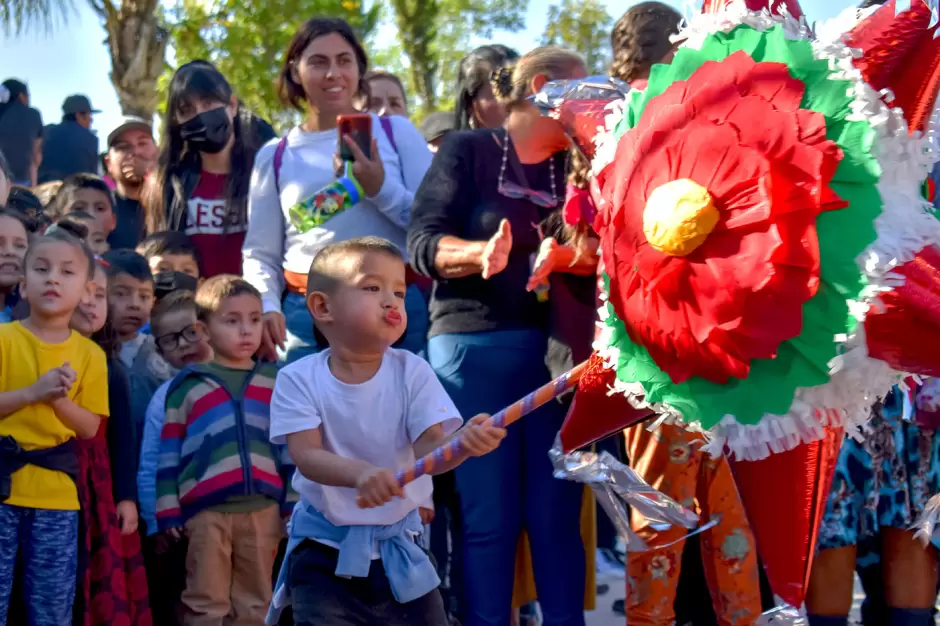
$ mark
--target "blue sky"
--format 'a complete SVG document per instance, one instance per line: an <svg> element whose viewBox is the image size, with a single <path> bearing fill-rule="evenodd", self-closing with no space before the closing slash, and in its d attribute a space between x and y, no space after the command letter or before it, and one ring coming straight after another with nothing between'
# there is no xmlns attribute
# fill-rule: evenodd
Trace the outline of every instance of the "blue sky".
<svg viewBox="0 0 940 626"><path fill-rule="evenodd" d="M13 76L26 81L31 91L32 105L39 109L46 123L59 121L61 115L61 104L66 96L75 93L85 93L102 113L95 118L94 128L103 136L120 121L120 109L109 78L110 60L104 43L105 33L98 18L82 0L75 0L77 11L65 24L59 24L50 36L44 33L29 33L11 40L0 37L0 81ZM545 26L547 8L552 2L548 0L529 0L526 30L515 33L500 33L494 38L521 51L534 47ZM810 21L827 19L857 2L853 0L800 0ZM630 0L604 0L612 16L617 17L636 2ZM683 0L667 0L681 10L692 4ZM393 32L386 31L379 36L392 36Z"/></svg>

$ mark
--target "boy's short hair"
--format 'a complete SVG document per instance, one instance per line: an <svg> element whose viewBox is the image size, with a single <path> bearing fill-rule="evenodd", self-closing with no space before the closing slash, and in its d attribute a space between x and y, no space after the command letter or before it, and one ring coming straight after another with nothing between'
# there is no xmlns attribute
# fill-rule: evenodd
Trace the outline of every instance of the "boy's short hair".
<svg viewBox="0 0 940 626"><path fill-rule="evenodd" d="M155 328L159 327L163 317L170 313L189 310L198 318L199 311L195 299L195 292L181 289L172 292L157 301L151 313L151 327Z"/></svg>
<svg viewBox="0 0 940 626"><path fill-rule="evenodd" d="M383 238L372 236L367 236L343 241L328 245L319 251L312 260L307 279L307 293L320 292L330 294L341 284L346 277L342 274L344 261L348 260L351 255L357 255L362 256L369 253L385 254L404 263L404 257L400 249L393 243Z"/></svg>
<svg viewBox="0 0 940 626"><path fill-rule="evenodd" d="M195 301L198 309L199 319L205 321L209 315L217 311L225 299L247 294L257 298L260 302L262 298L260 293L255 287L239 276L228 274L221 274L206 280L198 289L195 296Z"/></svg>
<svg viewBox="0 0 940 626"><path fill-rule="evenodd" d="M106 273L109 279L117 276L121 274L126 274L140 281L144 281L153 282L153 277L148 263L146 259L135 251L126 249L118 249L116 250L111 250L104 254L102 258L107 264L106 268Z"/></svg>
<svg viewBox="0 0 940 626"><path fill-rule="evenodd" d="M189 255L198 265L200 261L197 248L191 239L184 233L176 231L155 232L143 239L136 247L136 251L149 261L152 257L167 255Z"/></svg>
<svg viewBox="0 0 940 626"><path fill-rule="evenodd" d="M84 189L91 189L101 192L107 197L112 211L115 203L113 195L106 182L99 176L87 173L79 173L68 176L64 179L61 186L56 194L54 201L47 206L46 213L54 219L62 218L73 201L74 192Z"/></svg>

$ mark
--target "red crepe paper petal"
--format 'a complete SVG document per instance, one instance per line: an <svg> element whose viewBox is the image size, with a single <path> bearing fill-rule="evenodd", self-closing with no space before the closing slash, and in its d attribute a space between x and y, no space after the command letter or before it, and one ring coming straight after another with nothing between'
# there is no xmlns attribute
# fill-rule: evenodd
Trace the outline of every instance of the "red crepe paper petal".
<svg viewBox="0 0 940 626"><path fill-rule="evenodd" d="M769 9L774 14L778 14L781 8L785 8L792 16L798 18L804 15L797 0L744 0L747 7L751 10L757 11L765 9ZM734 0L705 0L703 6L703 13L715 13L721 11Z"/></svg>
<svg viewBox="0 0 940 626"><path fill-rule="evenodd" d="M896 14L895 0L891 0L855 27L845 38L849 46L862 50L863 55L854 62L867 82L876 90L890 89L896 98L890 105L903 109L911 131L926 130L940 87L940 39L933 38L937 27L930 28L931 10L927 3L919 1L911 2L909 10Z"/></svg>
<svg viewBox="0 0 940 626"><path fill-rule="evenodd" d="M613 434L652 415L652 410L633 408L624 394L608 395L610 387L616 380L616 375L613 369L606 367L603 359L594 353L589 361L587 368L579 382L579 386L560 433L562 448L565 453L582 448Z"/></svg>
<svg viewBox="0 0 940 626"><path fill-rule="evenodd" d="M597 213L592 200L590 190L580 188L572 184L568 184L566 190L566 198L563 210L563 215L565 223L572 226L575 226L582 222L589 225L593 223Z"/></svg>
<svg viewBox="0 0 940 626"><path fill-rule="evenodd" d="M780 63L758 63L741 51L719 62L706 62L689 80L674 83L648 105L637 125L619 140L615 161L600 174L603 202L595 226L601 236L603 261L611 280L612 305L633 341L644 346L659 367L677 384L697 375L720 384L749 375L751 360L773 358L780 344L800 334L803 304L817 293L820 263L815 221L820 212L847 206L828 186L843 154L836 144L827 140L824 116L799 108L805 87ZM685 257L671 257L649 246L643 232L643 216L648 196L660 185L678 179L691 179L708 190L722 217L702 245Z"/></svg>
<svg viewBox="0 0 940 626"><path fill-rule="evenodd" d="M867 346L871 357L887 362L894 369L929 376L940 376L940 317L940 248L930 246L921 251L913 260L901 266L896 272L904 277L904 283L892 291L880 295L879 300L868 313L865 324Z"/></svg>
<svg viewBox="0 0 940 626"><path fill-rule="evenodd" d="M589 159L593 158L595 149L594 139L600 129L604 127L606 117L609 113L608 108L611 100L569 100L562 103L555 113L555 117L561 122L566 131L572 138L585 156Z"/></svg>
<svg viewBox="0 0 940 626"><path fill-rule="evenodd" d="M731 461L736 483L757 543L758 550L773 591L792 606L802 606L806 592L818 535L838 456L844 437L843 428L827 428L825 439L771 455L761 461Z"/></svg>

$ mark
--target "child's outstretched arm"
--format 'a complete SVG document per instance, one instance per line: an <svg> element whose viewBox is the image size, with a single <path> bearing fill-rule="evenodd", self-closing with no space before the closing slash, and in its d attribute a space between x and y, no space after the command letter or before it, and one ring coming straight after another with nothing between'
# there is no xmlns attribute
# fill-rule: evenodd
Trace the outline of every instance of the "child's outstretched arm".
<svg viewBox="0 0 940 626"><path fill-rule="evenodd" d="M461 453L452 459L434 467L430 474L437 475L449 471L456 467L472 456L481 456L495 450L506 435L506 429L493 426L491 415L481 414L472 418L461 428L448 437L444 435L444 424L436 424L428 428L414 443L415 457L420 458L432 452L437 448L448 443L455 438L460 438L461 444Z"/></svg>

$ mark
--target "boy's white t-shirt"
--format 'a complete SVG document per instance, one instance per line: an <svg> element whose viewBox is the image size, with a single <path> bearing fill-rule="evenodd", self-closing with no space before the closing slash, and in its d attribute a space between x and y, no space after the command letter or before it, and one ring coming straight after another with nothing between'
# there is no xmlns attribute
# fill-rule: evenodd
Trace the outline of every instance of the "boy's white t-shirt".
<svg viewBox="0 0 940 626"><path fill-rule="evenodd" d="M309 356L287 366L278 373L270 408L270 435L272 443L284 445L289 434L320 428L324 449L346 458L363 460L377 466L395 470L411 466L416 461L413 444L427 429L437 424L443 424L445 435L455 432L463 422L459 413L428 363L407 351L389 348L376 375L368 381L355 385L343 383L334 377L328 366L329 350ZM362 509L356 505L356 489L322 485L305 478L297 469L292 480L293 488L335 526L394 524L426 501L429 494L429 481L414 482L405 487L406 498L397 498L378 508Z"/></svg>

